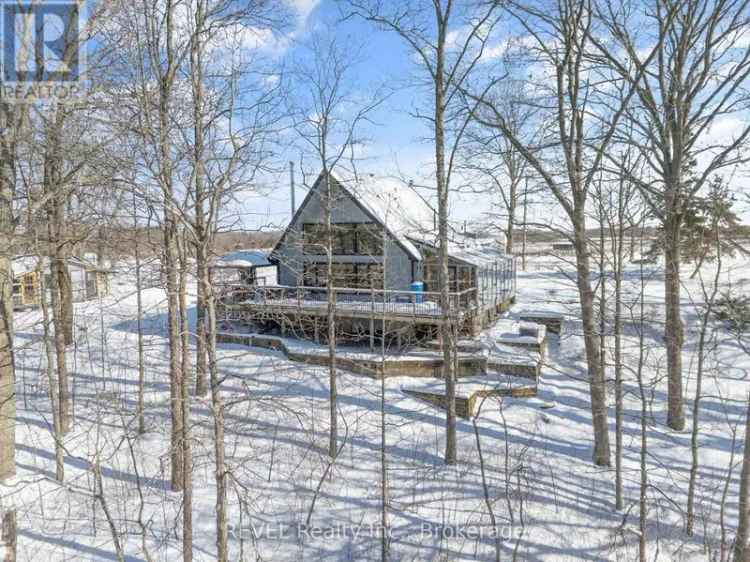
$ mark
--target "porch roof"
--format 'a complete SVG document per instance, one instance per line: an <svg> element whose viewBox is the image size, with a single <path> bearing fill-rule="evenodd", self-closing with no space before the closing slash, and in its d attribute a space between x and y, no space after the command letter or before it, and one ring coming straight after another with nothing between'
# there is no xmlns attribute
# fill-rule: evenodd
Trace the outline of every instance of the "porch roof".
<svg viewBox="0 0 750 562"><path fill-rule="evenodd" d="M475 267L489 267L500 261L509 257L500 247L495 244L482 243L468 237L454 234L448 244L448 252L449 258L456 260ZM428 247L434 251L438 251L439 246L438 240L428 239L413 238L412 239L416 244Z"/></svg>
<svg viewBox="0 0 750 562"><path fill-rule="evenodd" d="M274 265L270 260L270 251L259 249L238 249L222 256L215 260L211 267L222 268L231 268L244 269L262 267L269 267Z"/></svg>

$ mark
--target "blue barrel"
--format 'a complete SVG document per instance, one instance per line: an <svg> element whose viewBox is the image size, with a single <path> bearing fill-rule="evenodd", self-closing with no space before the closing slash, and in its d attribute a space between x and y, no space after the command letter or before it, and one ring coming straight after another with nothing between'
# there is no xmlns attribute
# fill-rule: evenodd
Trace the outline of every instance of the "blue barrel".
<svg viewBox="0 0 750 562"><path fill-rule="evenodd" d="M424 282L415 282L410 285L411 290L414 294L414 302L418 304L423 303L424 299Z"/></svg>

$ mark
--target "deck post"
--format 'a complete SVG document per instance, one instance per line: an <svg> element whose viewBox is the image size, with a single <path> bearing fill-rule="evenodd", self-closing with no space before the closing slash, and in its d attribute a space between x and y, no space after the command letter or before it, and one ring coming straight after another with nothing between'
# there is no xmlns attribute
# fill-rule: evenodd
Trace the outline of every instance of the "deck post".
<svg viewBox="0 0 750 562"><path fill-rule="evenodd" d="M370 291L371 297L371 311L369 323L369 340L370 350L374 352L375 346L374 329L375 321L374 323L375 307L375 290L372 286Z"/></svg>
<svg viewBox="0 0 750 562"><path fill-rule="evenodd" d="M314 315L314 341L319 344L320 343L319 332L318 317Z"/></svg>
<svg viewBox="0 0 750 562"><path fill-rule="evenodd" d="M498 298L500 291L498 280L498 265L497 260L494 264L493 284L494 288L493 292L494 296L494 304L496 308L498 304Z"/></svg>

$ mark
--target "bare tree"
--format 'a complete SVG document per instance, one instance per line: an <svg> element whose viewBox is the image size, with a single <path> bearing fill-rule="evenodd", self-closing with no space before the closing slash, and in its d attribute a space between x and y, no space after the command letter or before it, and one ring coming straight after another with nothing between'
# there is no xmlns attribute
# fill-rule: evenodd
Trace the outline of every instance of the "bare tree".
<svg viewBox="0 0 750 562"><path fill-rule="evenodd" d="M713 213L710 228L716 232L716 267L711 286L707 287L701 275L701 290L704 303L703 310L699 313L701 317L697 350L697 365L696 370L695 393L692 408L692 422L690 448L691 452L691 464L688 489L686 516L686 534L692 537L694 525L694 504L697 475L699 467L698 444L700 428L700 407L703 389L703 381L707 351L706 349L710 335L708 330L710 321L713 316L722 272L722 243L719 224L721 217L720 211L724 198L724 186L719 182L712 186L712 192L709 196Z"/></svg>
<svg viewBox="0 0 750 562"><path fill-rule="evenodd" d="M357 64L356 50L352 50L351 45L341 46L336 38L329 39L316 35L311 39L310 50L312 60L309 65L303 64L298 66L295 72L302 93L295 112L295 128L306 150L310 152L320 173L316 181L319 185L324 210L325 238L324 250L327 257L327 307L326 311L329 371L329 396L330 424L328 454L333 459L339 450L338 441L338 422L336 344L337 331L336 318L335 285L333 271L333 262L335 230L332 217L339 194L333 176L338 167L343 168L354 147L362 143L362 139L358 136L360 127L367 121L369 115L383 100L378 90L368 99L358 100L352 93L349 82Z"/></svg>
<svg viewBox="0 0 750 562"><path fill-rule="evenodd" d="M19 147L28 123L28 104L15 104L0 100L0 482L15 475L15 429L16 417L15 372L13 345L13 282L12 261L14 250L14 236L17 222L14 216L14 202L17 186ZM20 56L28 58L31 52L22 52ZM5 75L0 75L0 88L5 80ZM27 34L29 30L24 28L23 33ZM27 40L23 45L28 46Z"/></svg>
<svg viewBox="0 0 750 562"><path fill-rule="evenodd" d="M610 193L610 199L614 199L611 211L607 216L612 264L612 274L614 285L614 304L613 327L614 350L613 355L615 379L615 487L616 509L621 510L624 504L622 467L623 463L624 395L623 325L624 321L623 308L623 280L625 269L625 237L627 224L635 206L635 189L632 183L624 174L615 179L615 194ZM635 164L628 159L625 164L632 166Z"/></svg>
<svg viewBox="0 0 750 562"><path fill-rule="evenodd" d="M519 223L525 226L525 217L521 222L518 217L519 207L524 207L524 202L528 197L528 187L527 161L508 139L496 129L479 126L470 126L467 131L467 142L462 155L462 168L475 175L480 183L490 183L483 192L494 198L493 205L498 205L501 210L497 219L505 221L504 231L506 242L505 247L506 253L510 255L514 252L514 237ZM507 123L517 138L527 138L532 132L527 129L534 113L534 109L515 100L517 90L523 92L522 85L510 81L504 85L505 91L499 97L498 110L505 115Z"/></svg>
<svg viewBox="0 0 750 562"><path fill-rule="evenodd" d="M668 377L668 426L676 430L684 429L682 370L683 326L681 315L681 238L684 215L694 197L719 170L747 162L743 149L750 133L750 125L743 124L730 134L719 137L709 134L711 127L721 120L738 116L750 106L747 86L750 75L750 49L743 39L750 21L750 2L727 0L707 3L702 0L668 0L656 2L635 2L623 10L619 2L603 0L594 6L609 30L609 41L593 38L607 65L637 91L637 103L628 108L626 117L627 133L621 140L639 151L648 170L644 177L632 177L663 229L664 235L666 320L664 334L667 347ZM643 41L656 42L656 53L643 54ZM641 30L651 30L645 38ZM610 159L617 165L617 159L610 155ZM647 9L636 9L643 4Z"/></svg>
<svg viewBox="0 0 750 562"><path fill-rule="evenodd" d="M47 288L44 282L44 272L43 267L45 252L40 252L38 256L37 273L40 279L40 302L42 313L44 344L46 362L45 369L47 380L52 420L52 432L55 445L55 479L61 483L64 479L64 455L63 442L64 434L62 426L62 412L58 405L59 398L57 381L55 379L55 355L51 343L49 305L47 301Z"/></svg>
<svg viewBox="0 0 750 562"><path fill-rule="evenodd" d="M186 53L184 38L177 32L177 3L173 0L142 0L132 4L120 3L117 14L120 37L114 37L111 41L119 41L130 47L121 51L119 64L133 79L125 88L127 99L120 95L116 99L122 106L122 128L137 139L139 151L138 160L144 168L138 176L150 178L160 196L160 209L163 213L162 228L163 245L162 254L162 273L166 283L168 310L168 321L171 430L171 484L174 491L181 490L183 486L182 422L183 418L183 403L181 386L186 373L182 372L182 346L180 318L178 238L180 215L175 184L178 163L182 160L174 144L176 116L177 74Z"/></svg>
<svg viewBox="0 0 750 562"><path fill-rule="evenodd" d="M0 482L15 475L15 422L16 414L15 375L13 347L13 280L12 263L16 222L13 211L13 203L16 191L16 163L18 146L26 116L26 106L0 102L0 109Z"/></svg>
<svg viewBox="0 0 750 562"><path fill-rule="evenodd" d="M469 120L466 115L451 114L451 108L456 105L460 91L481 59L490 33L497 21L496 2L457 4L450 0L439 1L411 0L388 6L377 0L346 0L348 16L357 16L399 36L413 53L422 72L423 85L433 101L428 115L420 115L429 125L433 136L435 160L434 169L438 204L439 282L441 297L441 338L443 350L443 376L445 380L447 402L445 463L451 465L457 462L455 387L456 383L455 362L458 328L452 320L450 309L449 246L449 200L452 178L457 165L457 157ZM451 32L459 34L456 46L450 42Z"/></svg>
<svg viewBox="0 0 750 562"><path fill-rule="evenodd" d="M264 170L270 153L263 147L272 140L281 116L278 87L259 86L253 76L263 69L240 63L238 39L234 36L248 26L271 31L283 27L284 9L256 0L239 5L230 0L214 2L196 0L192 8L190 27L190 53L189 60L192 114L192 137L189 142L191 155L190 173L194 206L192 215L185 212L182 219L190 244L195 248L198 289L197 365L196 394L205 393L206 380L201 380L208 373L213 424L214 465L216 488L216 531L217 559L224 562L230 559L228 539L228 485L231 469L227 464L225 442L225 405L221 390L222 379L218 371L216 297L209 273L209 261L217 233L221 226L221 213L230 199L238 194L246 184L253 183L259 170ZM217 66L210 61L211 50L220 39L227 41L224 46L227 62Z"/></svg>
<svg viewBox="0 0 750 562"><path fill-rule="evenodd" d="M615 93L601 91L595 86L598 69L592 59L595 20L590 0L564 0L552 8L543 2L511 2L506 5L508 14L530 38L533 45L522 55L549 70L531 83L538 93L533 102L538 106L548 108L548 133L530 147L509 122L498 101L497 86L504 78L491 79L480 93L466 93L476 107L475 118L485 126L499 130L523 156L560 205L571 226L571 238L576 252L576 280L580 301L591 401L594 442L593 459L596 465L610 466L610 448L608 435L605 379L601 366L601 348L597 332L590 264L590 245L586 229L587 201L605 154L615 134L617 124L627 108L636 88L633 84L621 89L615 84ZM657 51L652 48L646 58L651 61Z"/></svg>

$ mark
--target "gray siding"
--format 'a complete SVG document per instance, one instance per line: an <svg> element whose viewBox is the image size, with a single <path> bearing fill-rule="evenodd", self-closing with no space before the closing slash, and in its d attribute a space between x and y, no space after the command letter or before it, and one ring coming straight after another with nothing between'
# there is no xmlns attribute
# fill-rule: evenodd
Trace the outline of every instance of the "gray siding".
<svg viewBox="0 0 750 562"><path fill-rule="evenodd" d="M293 223L289 226L283 239L274 253L274 258L278 260L279 284L289 286L303 285L304 263L327 262L327 257L323 255L303 255L302 230L304 223L315 223L320 224L324 222L324 208L322 200L318 192L314 190L299 211ZM408 290L412 280L412 257L390 236L385 248L386 262L384 266L386 274L386 288L393 290ZM332 223L372 223L372 219L343 191L334 189L334 203L332 213ZM383 261L383 257L355 255L356 256L333 256L336 263L378 263Z"/></svg>

